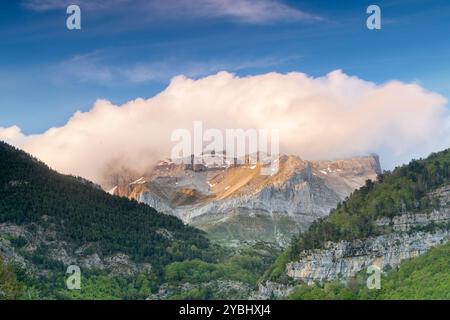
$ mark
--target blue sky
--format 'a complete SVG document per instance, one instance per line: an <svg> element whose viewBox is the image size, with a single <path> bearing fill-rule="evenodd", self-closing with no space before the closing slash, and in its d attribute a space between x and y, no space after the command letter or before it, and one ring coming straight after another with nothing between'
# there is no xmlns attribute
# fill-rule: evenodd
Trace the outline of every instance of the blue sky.
<svg viewBox="0 0 450 320"><path fill-rule="evenodd" d="M80 4L82 12L82 31L68 31L65 26L67 1L62 0L2 1L0 13L0 127L19 126L26 134L43 132L50 127L63 125L76 110L90 110L96 98L104 98L119 104L138 97L148 98L163 90L174 75L183 74L195 78L225 70L241 75L259 74L274 71L279 72L300 71L312 76L320 76L336 69L341 69L348 74L379 83L393 79L419 83L424 87L450 98L450 2L446 0L438 1L395 0L391 1L342 1L202 0L192 1L182 0L160 1L153 0L69 1ZM366 28L366 7L371 4L380 5L382 12L382 30L371 31Z"/></svg>

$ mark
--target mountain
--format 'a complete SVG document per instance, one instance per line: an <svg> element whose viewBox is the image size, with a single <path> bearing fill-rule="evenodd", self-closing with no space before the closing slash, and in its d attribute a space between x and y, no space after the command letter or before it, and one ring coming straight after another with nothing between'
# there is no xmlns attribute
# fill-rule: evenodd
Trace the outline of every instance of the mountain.
<svg viewBox="0 0 450 320"><path fill-rule="evenodd" d="M421 256L432 248L447 243L450 239L450 150L444 150L425 159L411 161L408 165L403 166L379 176L378 182L370 182L355 192L345 201L337 206L328 217L316 220L306 232L296 237L267 273L268 285L273 288L274 283L288 283L294 279L297 283L320 284L341 280L349 281L372 265L386 271L398 268L404 260ZM267 293L267 288L262 288L262 292ZM284 292L289 291L289 285Z"/></svg>
<svg viewBox="0 0 450 320"><path fill-rule="evenodd" d="M178 204L174 208L195 208L196 204L220 202L235 198L247 205L245 194L255 196L272 187L274 202L267 202L284 209L308 208L303 200L290 207L285 195L278 195L284 191L304 197L300 190L309 190L311 208L324 200L322 190L328 190L342 198L345 192L352 193L327 214L313 221L308 229L299 233L283 251L274 243L258 241L227 248L210 243L204 232L185 224L177 217L160 213L146 205L126 198L110 195L94 184L81 178L58 174L33 157L4 143L0 143L0 299L9 299L249 299L289 298L300 299L363 299L448 298L449 279L448 264L450 237L450 151L446 150L378 175L376 181L367 180L362 187L353 192L346 191L363 181L370 172L380 170L376 157L357 158L335 162L310 162L287 156L280 157L280 172L271 176L251 174L259 166L226 164L213 169L206 166L191 168L167 161L143 177L117 186L110 192L136 197L161 184L160 194ZM381 291L372 291L365 288L366 270L371 264L383 270ZM82 290L68 290L66 285L68 265L78 265L82 272ZM247 181L228 194L222 185L233 185ZM183 197L177 194L188 184L195 187ZM209 198L198 190L213 190ZM217 185L202 189L208 183ZM208 178L215 173L216 180ZM259 217L250 217L256 223Z"/></svg>
<svg viewBox="0 0 450 320"><path fill-rule="evenodd" d="M100 270L112 275L135 276L142 272L160 274L166 265L178 261L197 259L211 260L211 247L203 232L186 225L178 218L160 213L146 205L129 199L111 196L92 183L80 178L60 174L50 169L44 164L31 156L0 141L0 254L6 261L16 264L37 275L45 275L52 271L63 271L68 265L77 264L85 273L89 270Z"/></svg>
<svg viewBox="0 0 450 320"><path fill-rule="evenodd" d="M162 161L150 172L130 181L125 178L128 174L114 176L110 179L111 185L110 193L131 198L147 204L162 212L179 217L183 221L206 231L212 239L221 240L225 243L234 243L233 240L259 240L275 242L285 246L292 236L300 230L305 230L315 220L325 216L353 191L363 185L369 179L375 180L381 171L378 156L358 157L344 160L330 161L305 161L295 156L279 156L279 170L272 175L262 175L260 171L265 165L261 163L253 164L243 162L238 164L220 154L205 154L201 158L195 166L181 164L171 160Z"/></svg>
<svg viewBox="0 0 450 320"><path fill-rule="evenodd" d="M0 299L163 299L180 298L213 299L246 298L257 286L257 281L272 263L279 252L278 247L263 242L234 250L226 249L210 243L204 232L185 224L176 217L160 213L148 206L133 200L108 194L98 186L84 179L60 174L50 169L43 163L23 152L0 141ZM70 265L79 266L81 273L81 290L70 290L66 287L67 269Z"/></svg>

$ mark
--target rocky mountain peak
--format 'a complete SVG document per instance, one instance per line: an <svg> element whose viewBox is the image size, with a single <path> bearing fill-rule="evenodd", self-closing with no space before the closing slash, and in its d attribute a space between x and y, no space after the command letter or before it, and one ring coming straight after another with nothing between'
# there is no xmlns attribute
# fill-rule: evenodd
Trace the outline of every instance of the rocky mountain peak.
<svg viewBox="0 0 450 320"><path fill-rule="evenodd" d="M260 169L267 164L259 162L255 164L244 161L236 163L226 159L224 154L207 154L201 160L199 165L191 165L168 159L159 162L150 172L138 174L126 182L112 186L111 193L132 198L145 203L164 213L175 215L187 223L191 223L209 231L223 225L232 228L244 217L252 224L250 233L260 233L264 240L287 241L290 235L306 228L314 220L325 215L355 189L364 185L367 179L375 180L381 170L377 156L354 157L349 159L320 161L308 161L293 155L282 155L277 159L278 171L271 175L260 175ZM263 232L254 226L264 220ZM245 236L245 231L236 235L233 230L231 238ZM215 161L219 158L224 161Z"/></svg>

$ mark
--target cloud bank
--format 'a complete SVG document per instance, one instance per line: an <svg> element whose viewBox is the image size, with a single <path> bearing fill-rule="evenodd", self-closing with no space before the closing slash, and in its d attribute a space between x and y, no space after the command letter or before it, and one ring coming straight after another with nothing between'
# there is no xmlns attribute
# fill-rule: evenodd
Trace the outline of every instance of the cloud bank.
<svg viewBox="0 0 450 320"><path fill-rule="evenodd" d="M349 76L337 69L323 77L314 78L298 72L285 74L271 73L256 76L238 77L225 71L196 80L180 76L173 78L169 86L159 94L146 100L140 98L119 106L105 100L98 100L89 112L76 112L64 126L50 129L42 134L24 135L18 127L0 128L0 138L33 154L60 172L79 175L103 184L105 169L121 167L141 171L150 168L156 161L169 156L174 143L170 141L173 130L180 128L192 130L194 121L202 120L205 128L231 129L235 128L280 129L281 152L298 155L305 159L333 159L378 152L385 169L407 162L412 158L426 156L431 152L450 147L450 116L446 98L438 94L427 91L417 84L408 84L397 81L377 84Z"/></svg>

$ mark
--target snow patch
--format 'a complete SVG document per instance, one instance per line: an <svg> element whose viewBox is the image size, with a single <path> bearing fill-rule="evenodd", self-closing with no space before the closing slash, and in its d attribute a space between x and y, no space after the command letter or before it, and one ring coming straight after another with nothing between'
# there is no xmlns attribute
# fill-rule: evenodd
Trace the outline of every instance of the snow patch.
<svg viewBox="0 0 450 320"><path fill-rule="evenodd" d="M129 184L132 185L139 184L143 184L147 182L145 181L144 177L142 177L137 180Z"/></svg>
<svg viewBox="0 0 450 320"><path fill-rule="evenodd" d="M117 190L118 186L116 186L114 187L108 191L106 192L112 195L114 195L115 191Z"/></svg>

